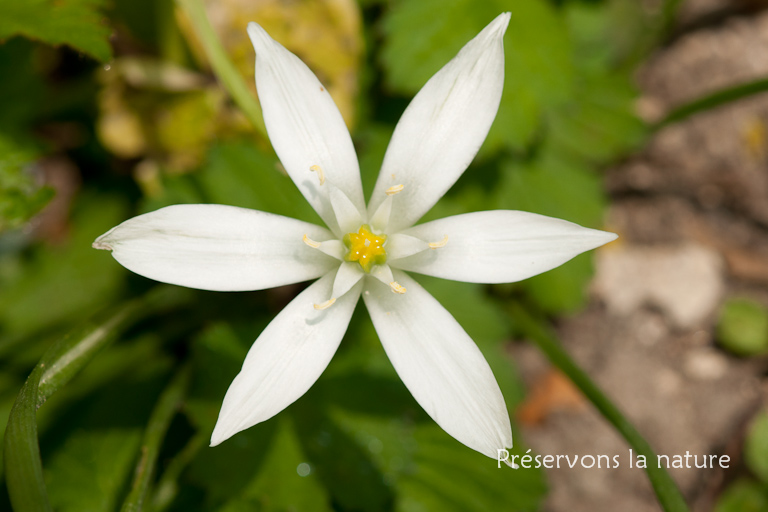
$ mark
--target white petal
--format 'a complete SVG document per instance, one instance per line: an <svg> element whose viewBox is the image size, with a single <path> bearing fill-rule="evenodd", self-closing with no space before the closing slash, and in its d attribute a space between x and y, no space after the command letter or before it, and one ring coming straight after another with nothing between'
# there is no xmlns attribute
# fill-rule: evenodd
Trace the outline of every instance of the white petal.
<svg viewBox="0 0 768 512"><path fill-rule="evenodd" d="M365 274L358 263L346 262L342 262L336 275L333 286L331 297L338 299L348 292L352 287L360 281Z"/></svg>
<svg viewBox="0 0 768 512"><path fill-rule="evenodd" d="M388 261L393 267L452 280L481 283L502 283L522 280L557 267L581 253L598 247L615 239L615 234L583 227L567 221L526 212L501 210L463 214L433 221L408 229L403 233L420 239L438 242L447 235L447 243L442 247L426 251L401 259Z"/></svg>
<svg viewBox="0 0 768 512"><path fill-rule="evenodd" d="M263 289L317 278L338 265L338 261L302 243L304 233L314 240L322 241L334 237L329 231L316 225L269 213L230 206L201 204L171 206L127 220L97 239L93 247L110 250L118 262L133 272L158 281L199 289L219 291L239 291Z"/></svg>
<svg viewBox="0 0 768 512"><path fill-rule="evenodd" d="M430 79L408 106L396 128L386 154L369 206L369 214L375 212L386 197L386 189L401 183L405 188L393 197L393 206L388 228L391 233L413 225L452 186L474 158L489 130L499 106L504 81L504 55L502 38L509 21L509 12L500 15L462 49L452 60Z"/></svg>
<svg viewBox="0 0 768 512"><path fill-rule="evenodd" d="M262 27L253 22L248 24L248 32L256 52L256 84L267 130L272 144L284 167L304 196L332 230L336 231L335 220L328 197L328 187L320 185L319 175L309 169L313 166L319 166L326 180L336 186L349 198L359 211L364 211L365 207L357 157L346 125L332 98L316 77L302 61L270 37Z"/></svg>
<svg viewBox="0 0 768 512"><path fill-rule="evenodd" d="M412 255L429 249L428 243L418 238L401 233L396 233L388 237L386 243L386 249L388 260L394 260L407 257Z"/></svg>
<svg viewBox="0 0 768 512"><path fill-rule="evenodd" d="M338 260L343 260L344 255L347 250L341 241L337 239L333 239L322 242L321 246L317 249L322 252Z"/></svg>
<svg viewBox="0 0 768 512"><path fill-rule="evenodd" d="M399 375L416 400L441 428L467 446L490 457L496 458L498 449L512 447L512 433L507 409L501 392L489 366L476 345L451 315L428 292L402 272L394 271L394 278L408 290L405 294L393 294L390 288L372 279L366 280L364 299L377 332L388 356Z"/></svg>
<svg viewBox="0 0 768 512"><path fill-rule="evenodd" d="M359 211L345 194L339 189L330 184L330 200L341 234L353 232L357 232L360 226L365 223Z"/></svg>
<svg viewBox="0 0 768 512"><path fill-rule="evenodd" d="M395 281L390 266L386 265L376 265L372 270L370 275L378 280L387 286L391 286L391 283Z"/></svg>
<svg viewBox="0 0 768 512"><path fill-rule="evenodd" d="M317 311L312 304L324 302L330 294L336 272L331 272L299 294L266 328L251 347L241 370L228 389L211 440L211 446L215 446L237 433L272 417L303 395L319 377L329 363L347 329L351 317L360 294L361 284L339 299L329 308Z"/></svg>
<svg viewBox="0 0 768 512"><path fill-rule="evenodd" d="M377 232L382 232L386 231L389 221L391 213L393 198L388 195L371 216L370 219L370 223L373 229Z"/></svg>

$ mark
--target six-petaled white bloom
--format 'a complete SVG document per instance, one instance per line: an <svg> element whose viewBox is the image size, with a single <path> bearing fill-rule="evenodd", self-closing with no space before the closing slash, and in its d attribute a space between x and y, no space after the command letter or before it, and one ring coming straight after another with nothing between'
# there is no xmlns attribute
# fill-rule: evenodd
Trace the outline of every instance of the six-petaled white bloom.
<svg viewBox="0 0 768 512"><path fill-rule="evenodd" d="M508 411L491 369L473 341L445 308L403 271L474 283L515 282L554 268L581 253L613 240L615 235L536 214L514 211L489 211L465 214L413 226L459 178L477 153L499 108L504 76L503 36L511 16L506 12L497 17L428 82L409 105L396 127L367 209L364 200L357 159L348 130L331 97L308 67L253 22L247 28L256 52L256 83L270 140L289 175L329 229L273 214L222 205L176 205L130 219L98 238L93 246L110 250L117 261L134 272L159 281L201 289L223 291L257 290L320 278L288 304L257 338L226 395L211 440L211 446L277 414L304 394L322 374L339 345L361 294L389 359L414 398L447 433L474 450L496 459L497 450L513 446Z"/></svg>

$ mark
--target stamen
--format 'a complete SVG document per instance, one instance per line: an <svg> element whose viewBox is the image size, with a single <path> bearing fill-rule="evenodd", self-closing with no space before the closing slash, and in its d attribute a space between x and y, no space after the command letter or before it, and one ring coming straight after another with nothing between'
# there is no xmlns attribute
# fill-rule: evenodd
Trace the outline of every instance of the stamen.
<svg viewBox="0 0 768 512"><path fill-rule="evenodd" d="M386 190L385 192L388 196L392 196L400 192L404 189L404 185L403 184L399 184L391 187Z"/></svg>
<svg viewBox="0 0 768 512"><path fill-rule="evenodd" d="M320 304L315 304L313 305L314 309L319 310L324 310L330 307L336 302L336 298L332 298L327 301Z"/></svg>
<svg viewBox="0 0 768 512"><path fill-rule="evenodd" d="M402 294L406 293L406 288L401 285L395 281L394 281L388 284L394 293Z"/></svg>
<svg viewBox="0 0 768 512"><path fill-rule="evenodd" d="M313 240L309 238L307 234L303 234L303 242L307 245L313 248L317 249L321 247L321 243Z"/></svg>
<svg viewBox="0 0 768 512"><path fill-rule="evenodd" d="M436 249L444 247L448 242L448 235L445 235L443 239L441 241L437 242L428 243L429 248L432 249Z"/></svg>
<svg viewBox="0 0 768 512"><path fill-rule="evenodd" d="M317 172L319 181L320 181L320 185L323 185L325 181L325 177L321 167L318 165L311 165L309 169L310 171Z"/></svg>

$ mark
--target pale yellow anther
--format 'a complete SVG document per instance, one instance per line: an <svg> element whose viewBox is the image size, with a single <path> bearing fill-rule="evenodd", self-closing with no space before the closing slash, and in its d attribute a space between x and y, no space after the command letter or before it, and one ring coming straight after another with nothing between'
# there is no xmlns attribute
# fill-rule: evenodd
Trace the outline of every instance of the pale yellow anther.
<svg viewBox="0 0 768 512"><path fill-rule="evenodd" d="M436 249L444 247L448 242L448 235L445 235L443 239L441 241L437 242L428 243L429 248L432 249Z"/></svg>
<svg viewBox="0 0 768 512"><path fill-rule="evenodd" d="M314 309L319 310L324 310L330 307L336 302L336 298L332 298L327 301L320 304L315 304L313 305Z"/></svg>
<svg viewBox="0 0 768 512"><path fill-rule="evenodd" d="M406 288L401 285L395 281L394 281L388 284L394 293L402 294L406 293Z"/></svg>
<svg viewBox="0 0 768 512"><path fill-rule="evenodd" d="M313 165L311 166L310 167L310 171L316 172L318 174L318 178L321 186L322 185L323 185L325 181L325 177L321 167L318 165Z"/></svg>
<svg viewBox="0 0 768 512"><path fill-rule="evenodd" d="M386 190L385 192L388 196L392 196L400 192L404 189L404 185L403 184L399 184L391 187Z"/></svg>
<svg viewBox="0 0 768 512"><path fill-rule="evenodd" d="M311 239L306 235L308 234L304 234L303 237L303 242L310 247L315 248L315 249L320 248L321 244L320 242L317 242Z"/></svg>

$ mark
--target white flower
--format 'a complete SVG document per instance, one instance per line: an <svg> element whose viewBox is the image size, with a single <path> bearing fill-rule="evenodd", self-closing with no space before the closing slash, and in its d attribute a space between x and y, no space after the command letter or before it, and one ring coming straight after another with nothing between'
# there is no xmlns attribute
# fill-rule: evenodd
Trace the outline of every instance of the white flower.
<svg viewBox="0 0 768 512"><path fill-rule="evenodd" d="M487 211L454 216L412 227L456 181L477 153L496 115L503 87L504 61L502 38L510 18L506 12L495 19L428 82L408 106L392 137L370 203L365 207L356 154L347 128L331 97L308 67L253 22L247 28L256 51L256 83L270 140L285 169L329 229L269 213L221 205L176 205L130 219L98 238L93 246L110 250L117 261L130 270L156 280L199 289L223 291L257 290L320 278L301 293L267 326L250 349L241 371L227 391L211 441L212 446L277 414L304 394L326 368L344 335L361 294L389 359L416 400L447 433L474 450L496 459L497 450L513 446L508 410L490 368L478 348L454 318L404 270L477 284L519 281L558 266L582 252L614 240L615 235L536 214L514 211Z"/></svg>

